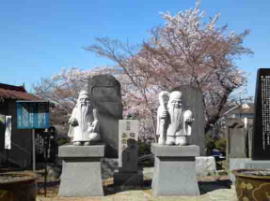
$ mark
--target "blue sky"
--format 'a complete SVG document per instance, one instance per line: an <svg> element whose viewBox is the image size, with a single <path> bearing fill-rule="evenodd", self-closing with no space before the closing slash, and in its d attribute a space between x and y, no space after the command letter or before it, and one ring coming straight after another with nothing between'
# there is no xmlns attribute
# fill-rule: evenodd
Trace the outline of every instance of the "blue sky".
<svg viewBox="0 0 270 201"><path fill-rule="evenodd" d="M108 37L122 40L124 41L129 40L130 43L137 44L148 37L149 30L153 27L164 23L159 13L167 11L173 13L193 7L196 1L191 0L75 0L0 0L0 24L1 28L0 35L0 82L16 85L26 84L27 90L31 91L31 85L39 82L41 78L49 77L60 72L62 68L76 67L87 69L97 66L102 66L112 63L104 58L98 57L82 48L94 43L95 37ZM248 94L253 96L256 76L256 71L258 67L270 67L270 31L270 0L201 0L201 9L206 11L208 16L212 16L217 13L221 13L219 24L223 25L227 24L230 29L239 33L246 29L250 29L251 33L246 39L244 44L255 53L251 56L244 56L236 62L240 68L246 71L248 76Z"/></svg>

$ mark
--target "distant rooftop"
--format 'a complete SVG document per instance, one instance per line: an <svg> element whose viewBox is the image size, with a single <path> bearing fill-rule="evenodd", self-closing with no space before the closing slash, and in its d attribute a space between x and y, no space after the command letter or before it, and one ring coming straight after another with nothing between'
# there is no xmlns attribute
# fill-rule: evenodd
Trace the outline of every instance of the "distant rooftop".
<svg viewBox="0 0 270 201"><path fill-rule="evenodd" d="M2 83L0 83L0 99L8 99L25 100L39 100L41 99L32 94L28 93L27 92L24 87L25 86L18 86L10 85Z"/></svg>
<svg viewBox="0 0 270 201"><path fill-rule="evenodd" d="M240 106L232 112L235 113L239 113L250 114L254 114L255 108L254 109L254 104L252 103L246 103Z"/></svg>

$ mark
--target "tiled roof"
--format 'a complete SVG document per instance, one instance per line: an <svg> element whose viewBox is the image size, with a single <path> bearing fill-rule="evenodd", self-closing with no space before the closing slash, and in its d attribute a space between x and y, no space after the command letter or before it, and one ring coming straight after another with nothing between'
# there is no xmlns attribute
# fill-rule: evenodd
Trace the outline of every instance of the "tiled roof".
<svg viewBox="0 0 270 201"><path fill-rule="evenodd" d="M41 99L32 94L28 93L27 92L23 86L16 86L0 83L0 99L9 99L26 100L39 100Z"/></svg>

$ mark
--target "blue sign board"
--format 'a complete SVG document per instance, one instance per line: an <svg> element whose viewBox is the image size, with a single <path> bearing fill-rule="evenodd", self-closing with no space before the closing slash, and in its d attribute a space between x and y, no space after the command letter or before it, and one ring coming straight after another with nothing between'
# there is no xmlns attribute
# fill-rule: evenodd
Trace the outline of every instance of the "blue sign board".
<svg viewBox="0 0 270 201"><path fill-rule="evenodd" d="M45 102L27 101L18 101L16 102L17 108L17 128L20 129L43 129L48 128L50 127L49 116L49 102Z"/></svg>

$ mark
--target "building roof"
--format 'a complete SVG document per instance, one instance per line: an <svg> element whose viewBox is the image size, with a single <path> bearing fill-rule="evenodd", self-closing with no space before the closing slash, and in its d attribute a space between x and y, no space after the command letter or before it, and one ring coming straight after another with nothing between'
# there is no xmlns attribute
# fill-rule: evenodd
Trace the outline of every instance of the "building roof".
<svg viewBox="0 0 270 201"><path fill-rule="evenodd" d="M234 110L233 111L232 113L236 114L236 113L240 114L238 113L245 114L254 114L255 108L254 109L254 104L252 103L247 103L249 104L244 104L240 106Z"/></svg>
<svg viewBox="0 0 270 201"><path fill-rule="evenodd" d="M32 94L28 93L27 92L23 86L16 86L0 83L0 99L8 99L25 100L39 100L41 99Z"/></svg>

